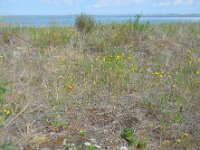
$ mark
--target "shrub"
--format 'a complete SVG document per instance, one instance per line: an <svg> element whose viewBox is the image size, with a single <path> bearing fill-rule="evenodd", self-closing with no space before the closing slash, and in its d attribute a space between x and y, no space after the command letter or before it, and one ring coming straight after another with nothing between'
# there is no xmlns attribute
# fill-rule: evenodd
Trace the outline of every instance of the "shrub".
<svg viewBox="0 0 200 150"><path fill-rule="evenodd" d="M95 23L94 18L92 16L88 16L88 15L82 13L81 15L76 16L75 22L75 26L79 31L87 33L90 32L94 29Z"/></svg>

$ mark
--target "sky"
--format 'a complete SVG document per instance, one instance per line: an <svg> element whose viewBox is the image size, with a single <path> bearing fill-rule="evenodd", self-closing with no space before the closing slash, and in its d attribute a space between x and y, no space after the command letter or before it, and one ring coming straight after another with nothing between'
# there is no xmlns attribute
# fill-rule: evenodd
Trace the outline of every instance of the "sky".
<svg viewBox="0 0 200 150"><path fill-rule="evenodd" d="M0 15L74 15L78 14L83 13L94 15L118 15L123 14L121 15L129 14L127 15L138 14L167 14L174 13L185 14L200 13L200 0L0 0Z"/></svg>

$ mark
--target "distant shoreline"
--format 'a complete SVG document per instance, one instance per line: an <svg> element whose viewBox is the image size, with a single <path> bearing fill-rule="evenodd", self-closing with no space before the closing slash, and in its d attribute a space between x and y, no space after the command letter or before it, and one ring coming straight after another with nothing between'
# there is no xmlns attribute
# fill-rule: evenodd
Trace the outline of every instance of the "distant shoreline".
<svg viewBox="0 0 200 150"><path fill-rule="evenodd" d="M111 14L105 15L100 15L102 14L96 15L90 14L88 15L95 16L103 16L114 17L118 17L122 16L123 17L125 16L130 17L134 17L138 15L142 17L158 17L156 18L161 17L200 17L200 14L146 14L148 15L132 14L134 15L126 14L122 15L124 14L109 15ZM65 17L63 16L72 17L76 16L79 14L75 14L71 15L0 15L0 19L2 17L20 17L18 18L23 17Z"/></svg>
<svg viewBox="0 0 200 150"><path fill-rule="evenodd" d="M0 22L4 23L13 24L26 25L30 25L39 27L48 26L52 24L53 23L55 23L59 25L70 26L74 26L75 22L76 15L41 15L35 16L37 15L31 16L27 15L21 16L16 16L0 16ZM167 23L178 22L193 22L200 21L200 14L192 15L191 14L183 15L170 14L166 15L159 15L153 14L155 15L141 15L139 20L141 21L139 22L147 22L153 24ZM92 15L92 16L97 23L109 24L110 23L119 23L129 21L134 21L137 17L139 15Z"/></svg>

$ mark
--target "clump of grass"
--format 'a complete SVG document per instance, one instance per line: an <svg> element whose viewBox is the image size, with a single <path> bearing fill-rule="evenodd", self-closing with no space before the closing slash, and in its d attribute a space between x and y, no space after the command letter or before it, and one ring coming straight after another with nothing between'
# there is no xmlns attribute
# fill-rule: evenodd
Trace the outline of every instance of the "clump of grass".
<svg viewBox="0 0 200 150"><path fill-rule="evenodd" d="M30 30L31 37L30 42L34 45L43 49L48 48L52 48L56 47L60 45L67 45L70 41L70 40L74 33L75 32L73 28L67 28L60 26L56 24L52 24L50 27L46 28L32 28L28 29Z"/></svg>
<svg viewBox="0 0 200 150"><path fill-rule="evenodd" d="M12 148L12 143L8 142L5 142L1 144L0 142L0 149L5 150L14 150L13 146Z"/></svg>
<svg viewBox="0 0 200 150"><path fill-rule="evenodd" d="M5 94L8 89L8 84L6 80L1 80L0 83L0 128L2 128L5 123L5 121L7 118L7 117L11 115L11 109L5 106L6 102L5 98Z"/></svg>
<svg viewBox="0 0 200 150"><path fill-rule="evenodd" d="M87 15L82 13L81 15L76 16L75 22L75 26L78 30L82 32L87 33L92 32L90 31L94 30L95 25L95 21L92 16Z"/></svg>

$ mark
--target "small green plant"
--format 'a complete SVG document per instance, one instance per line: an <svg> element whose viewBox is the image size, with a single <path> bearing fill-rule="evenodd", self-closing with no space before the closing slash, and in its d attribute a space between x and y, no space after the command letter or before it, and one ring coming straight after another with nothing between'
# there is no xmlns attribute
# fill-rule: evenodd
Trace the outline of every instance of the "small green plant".
<svg viewBox="0 0 200 150"><path fill-rule="evenodd" d="M4 94L6 91L7 89L8 91L8 82L5 80L1 80L0 83L0 98L3 98Z"/></svg>
<svg viewBox="0 0 200 150"><path fill-rule="evenodd" d="M80 138L85 138L86 136L86 132L81 130L79 133L80 133Z"/></svg>
<svg viewBox="0 0 200 150"><path fill-rule="evenodd" d="M88 146L87 145L86 150L98 150L98 148L94 146Z"/></svg>
<svg viewBox="0 0 200 150"><path fill-rule="evenodd" d="M96 145L92 145L91 143L87 142L86 141L85 146L81 146L80 144L77 148L77 150L96 150L100 149L100 146ZM65 146L65 150L76 150L76 146L73 144L66 144Z"/></svg>
<svg viewBox="0 0 200 150"><path fill-rule="evenodd" d="M127 141L130 146L135 145L133 144L137 141L136 140L134 136L135 130L133 129L124 129L121 134L121 137Z"/></svg>
<svg viewBox="0 0 200 150"><path fill-rule="evenodd" d="M135 134L135 129L124 129L121 134L121 137L127 141L129 145L129 146L133 146L133 145L138 149L145 149L147 147L147 143L142 136L141 138L139 134L138 137L136 132Z"/></svg>
<svg viewBox="0 0 200 150"><path fill-rule="evenodd" d="M12 148L12 146L10 142L5 142L2 144L0 144L0 149L3 150L14 150L14 148Z"/></svg>
<svg viewBox="0 0 200 150"><path fill-rule="evenodd" d="M58 128L63 127L64 123L58 120L55 120L51 122L51 125L56 128Z"/></svg>
<svg viewBox="0 0 200 150"><path fill-rule="evenodd" d="M8 87L8 82L5 80L1 80L0 83L0 128L4 127L3 126L3 122L10 114L11 116L11 111L10 109L5 107L4 104L5 106L5 101L4 97L6 92L9 88Z"/></svg>

